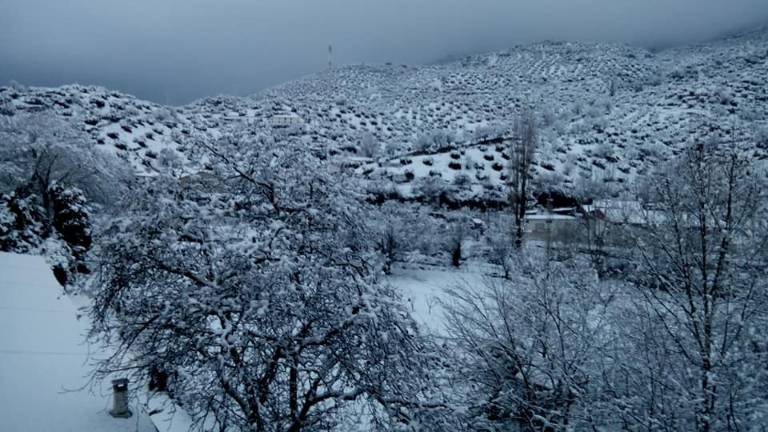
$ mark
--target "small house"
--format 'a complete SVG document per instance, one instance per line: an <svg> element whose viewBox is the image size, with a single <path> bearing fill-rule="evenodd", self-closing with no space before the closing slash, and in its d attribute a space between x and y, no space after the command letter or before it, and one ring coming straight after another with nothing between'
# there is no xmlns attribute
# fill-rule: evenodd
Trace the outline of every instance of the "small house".
<svg viewBox="0 0 768 432"><path fill-rule="evenodd" d="M303 127L304 123L303 119L298 115L294 113L279 113L281 114L276 114L271 117L270 123L273 128L282 128Z"/></svg>

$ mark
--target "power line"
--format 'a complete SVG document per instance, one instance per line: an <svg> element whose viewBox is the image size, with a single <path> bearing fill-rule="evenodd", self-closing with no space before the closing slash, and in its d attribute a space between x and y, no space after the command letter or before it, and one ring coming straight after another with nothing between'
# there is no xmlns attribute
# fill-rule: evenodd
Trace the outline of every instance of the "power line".
<svg viewBox="0 0 768 432"><path fill-rule="evenodd" d="M70 311L62 309L42 309L30 307L10 307L0 306L0 310L21 311L44 312L52 312L59 313L64 312L69 313Z"/></svg>
<svg viewBox="0 0 768 432"><path fill-rule="evenodd" d="M86 356L89 354L82 352L67 352L45 351L40 351L18 350L6 350L0 349L0 354L11 355L26 355L49 356Z"/></svg>

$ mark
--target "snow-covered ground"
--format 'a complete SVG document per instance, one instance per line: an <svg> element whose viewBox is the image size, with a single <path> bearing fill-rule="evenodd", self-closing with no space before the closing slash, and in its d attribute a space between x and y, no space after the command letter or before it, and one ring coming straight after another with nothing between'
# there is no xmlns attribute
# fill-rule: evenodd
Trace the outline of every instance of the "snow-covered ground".
<svg viewBox="0 0 768 432"><path fill-rule="evenodd" d="M445 330L444 324L445 320L440 302L451 301L445 290L458 287L479 287L492 272L488 266L470 262L459 268L428 266L409 264L395 266L391 275L387 278L387 282L398 289L412 316L426 333L441 335Z"/></svg>

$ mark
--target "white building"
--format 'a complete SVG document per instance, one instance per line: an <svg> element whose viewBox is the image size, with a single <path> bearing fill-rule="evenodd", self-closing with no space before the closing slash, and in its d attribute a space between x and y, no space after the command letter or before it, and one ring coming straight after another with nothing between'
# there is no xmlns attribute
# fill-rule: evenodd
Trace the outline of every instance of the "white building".
<svg viewBox="0 0 768 432"><path fill-rule="evenodd" d="M525 228L530 237L537 240L562 240L571 239L579 231L582 220L579 217L568 214L560 214L551 212L526 215L525 221Z"/></svg>
<svg viewBox="0 0 768 432"><path fill-rule="evenodd" d="M298 115L294 113L283 113L281 114L277 114L271 117L270 122L271 126L277 128L300 127L304 125L303 119Z"/></svg>

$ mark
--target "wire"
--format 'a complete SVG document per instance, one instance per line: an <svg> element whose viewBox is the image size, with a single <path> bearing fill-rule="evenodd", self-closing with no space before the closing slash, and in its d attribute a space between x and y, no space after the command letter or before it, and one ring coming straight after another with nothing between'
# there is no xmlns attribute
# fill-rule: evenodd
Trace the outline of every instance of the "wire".
<svg viewBox="0 0 768 432"><path fill-rule="evenodd" d="M0 306L0 310L21 311L45 312L50 313L60 313L65 312L69 313L70 311L65 310L61 309L41 309L29 307L8 307Z"/></svg>
<svg viewBox="0 0 768 432"><path fill-rule="evenodd" d="M0 349L0 354L11 355L27 355L50 356L86 356L89 354L82 352L67 352L45 351L39 351L17 350L6 350Z"/></svg>

